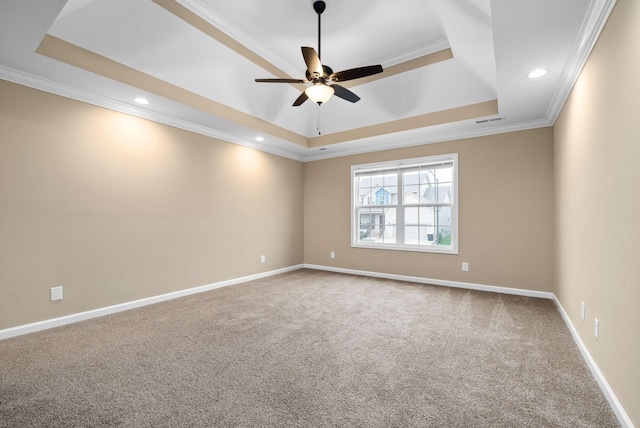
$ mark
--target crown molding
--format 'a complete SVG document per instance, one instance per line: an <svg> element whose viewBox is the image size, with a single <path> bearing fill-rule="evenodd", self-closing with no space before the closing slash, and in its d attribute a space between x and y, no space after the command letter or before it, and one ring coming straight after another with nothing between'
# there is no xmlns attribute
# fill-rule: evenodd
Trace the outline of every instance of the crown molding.
<svg viewBox="0 0 640 428"><path fill-rule="evenodd" d="M582 25L579 35L576 40L566 64L547 112L546 117L554 124L580 75L590 55L592 50L610 15L615 5L617 0L593 0L590 5Z"/></svg>
<svg viewBox="0 0 640 428"><path fill-rule="evenodd" d="M382 64L385 68L400 64L425 56L450 48L450 44L447 38L443 36L443 38L411 48L406 49L393 54L368 61L368 63Z"/></svg>
<svg viewBox="0 0 640 428"><path fill-rule="evenodd" d="M89 104L152 121L199 134L231 143L240 145L276 155L298 161L304 161L304 158L292 152L246 140L221 131L162 113L151 111L107 97L73 87L0 65L0 79L1 79L46 92Z"/></svg>
<svg viewBox="0 0 640 428"><path fill-rule="evenodd" d="M461 122L438 125L438 130L434 133L433 127L410 130L399 133L373 137L367 139L357 140L358 147L338 148L339 144L330 146L326 150L320 151L320 148L313 148L314 152L304 158L305 162L320 160L367 153L425 145L501 134L554 126L552 122L547 119L536 120L509 124L479 124L473 129L452 129L446 130L442 128L456 128ZM478 119L464 120L464 123L472 123ZM345 145L353 143L348 141ZM337 149L332 152L332 148Z"/></svg>
<svg viewBox="0 0 640 428"><path fill-rule="evenodd" d="M591 52L615 5L617 0L594 0L591 4L583 23L544 119L509 124L504 122L477 124L472 128L459 129L460 122L434 127L411 130L399 133L378 136L336 145L322 151L318 148L309 149L306 154L298 154L288 150L261 144L163 113L154 112L120 101L26 73L0 65L0 78L57 95L171 126L298 161L305 162L427 144L492 135L553 126L587 61ZM285 70L289 66L280 59L274 59L268 49L232 25L202 6L198 0L177 0L182 4L248 47ZM403 61L414 55L423 55L427 52L448 47L448 40L443 39L435 43L404 51L380 61L384 62Z"/></svg>
<svg viewBox="0 0 640 428"><path fill-rule="evenodd" d="M211 9L197 0L177 0L177 2L229 36L290 76L295 76L299 74L298 66L297 68L276 54L264 44L216 13Z"/></svg>
<svg viewBox="0 0 640 428"><path fill-rule="evenodd" d="M278 68L284 71L290 76L295 76L299 74L298 67L290 63L279 56L265 45L217 13L209 7L205 5L199 0L177 0L177 2L202 18L206 21L263 58ZM367 63L378 63L388 67L395 65L437 52L451 47L447 37L443 38L406 49L390 55L367 61Z"/></svg>
<svg viewBox="0 0 640 428"><path fill-rule="evenodd" d="M26 73L0 65L0 78L15 83L78 101L174 127L231 143L251 148L301 162L306 162L394 149L486 136L552 126L554 121L546 119L509 124L498 122L482 124L475 124L475 129L453 129L447 130L442 128L455 128L459 122L389 134L333 145L327 150L322 151L318 148L310 148L304 155L237 137L233 135L185 120L161 113L151 111L110 98ZM463 121L463 123L475 122L477 119ZM355 143L358 147L351 147Z"/></svg>

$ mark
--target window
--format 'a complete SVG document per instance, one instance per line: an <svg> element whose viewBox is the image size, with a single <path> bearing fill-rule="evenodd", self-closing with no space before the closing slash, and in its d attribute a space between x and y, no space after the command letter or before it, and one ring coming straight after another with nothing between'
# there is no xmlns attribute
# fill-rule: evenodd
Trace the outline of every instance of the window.
<svg viewBox="0 0 640 428"><path fill-rule="evenodd" d="M351 169L352 185L352 247L359 247L457 254L458 231L457 222L457 154L443 155L371 164L353 165Z"/></svg>

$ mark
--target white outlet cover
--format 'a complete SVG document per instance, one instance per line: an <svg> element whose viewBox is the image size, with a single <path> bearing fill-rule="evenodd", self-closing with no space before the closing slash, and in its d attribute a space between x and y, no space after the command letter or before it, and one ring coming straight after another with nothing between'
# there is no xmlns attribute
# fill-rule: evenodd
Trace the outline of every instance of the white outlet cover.
<svg viewBox="0 0 640 428"><path fill-rule="evenodd" d="M596 339L600 338L599 337L599 321L600 320L596 319L594 321L594 334Z"/></svg>
<svg viewBox="0 0 640 428"><path fill-rule="evenodd" d="M469 271L469 263L467 262L462 262L462 271Z"/></svg>
<svg viewBox="0 0 640 428"><path fill-rule="evenodd" d="M586 304L583 302L581 302L581 317L583 321L586 319Z"/></svg>
<svg viewBox="0 0 640 428"><path fill-rule="evenodd" d="M57 286L59 287L52 287L50 290L50 300L53 301L62 300L63 298L63 290L62 286Z"/></svg>

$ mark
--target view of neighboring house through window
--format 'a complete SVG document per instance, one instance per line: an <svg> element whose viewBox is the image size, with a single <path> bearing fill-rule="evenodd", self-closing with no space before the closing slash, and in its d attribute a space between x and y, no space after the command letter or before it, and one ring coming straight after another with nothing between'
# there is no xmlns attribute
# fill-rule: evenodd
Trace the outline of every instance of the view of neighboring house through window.
<svg viewBox="0 0 640 428"><path fill-rule="evenodd" d="M395 249L414 251L424 251L457 254L457 154L444 155L402 160L390 162L352 166L352 246L357 247Z"/></svg>

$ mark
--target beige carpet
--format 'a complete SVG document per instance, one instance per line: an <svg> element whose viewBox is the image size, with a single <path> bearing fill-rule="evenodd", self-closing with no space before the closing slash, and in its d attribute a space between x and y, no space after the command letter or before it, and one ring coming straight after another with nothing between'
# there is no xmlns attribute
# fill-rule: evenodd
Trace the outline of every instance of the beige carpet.
<svg viewBox="0 0 640 428"><path fill-rule="evenodd" d="M587 367L552 301L307 270L298 271L37 333L0 341L0 427L89 427L112 426L153 427L613 427L619 424Z"/></svg>

